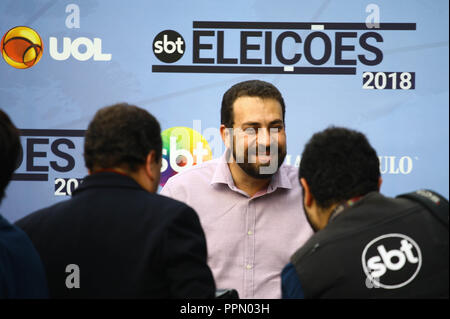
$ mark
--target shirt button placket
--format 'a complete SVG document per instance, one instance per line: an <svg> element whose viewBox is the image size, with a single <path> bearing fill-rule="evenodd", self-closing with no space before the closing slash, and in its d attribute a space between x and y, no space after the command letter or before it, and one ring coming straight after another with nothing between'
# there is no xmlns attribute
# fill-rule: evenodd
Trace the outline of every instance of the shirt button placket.
<svg viewBox="0 0 450 319"><path fill-rule="evenodd" d="M248 204L247 215L247 234L246 239L247 245L246 268L247 274L246 278L247 278L246 282L247 298L254 298L254 275L255 257L254 252L255 254L254 232L255 216L255 206L253 200L249 200Z"/></svg>
<svg viewBox="0 0 450 319"><path fill-rule="evenodd" d="M249 259L249 243L248 236L244 236L244 257L243 261L244 275L243 281L244 280L243 284L244 288L244 294L243 298L250 298L249 291L249 266L250 268ZM248 229L249 225L249 199L247 202L245 216L245 229Z"/></svg>

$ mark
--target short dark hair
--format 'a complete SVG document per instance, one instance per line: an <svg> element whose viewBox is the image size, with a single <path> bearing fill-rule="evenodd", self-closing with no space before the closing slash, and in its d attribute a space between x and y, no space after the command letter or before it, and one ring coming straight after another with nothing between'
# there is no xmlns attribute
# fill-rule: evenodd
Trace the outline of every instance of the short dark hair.
<svg viewBox="0 0 450 319"><path fill-rule="evenodd" d="M272 98L276 100L280 103L282 110L283 122L285 117L285 103L283 98L279 90L272 84L264 81L256 80L250 80L235 84L229 89L225 93L222 100L221 113L221 124L225 125L225 127L229 128L233 127L234 121L233 105L236 99L244 96L266 98Z"/></svg>
<svg viewBox="0 0 450 319"><path fill-rule="evenodd" d="M95 167L105 169L123 165L127 165L129 170L135 171L138 165L144 164L147 156L151 150L155 150L156 160L161 159L162 147L161 130L158 122L155 117L145 110L133 105L122 103L102 108L95 115L89 125L85 136L84 155L86 167L91 170Z"/></svg>
<svg viewBox="0 0 450 319"><path fill-rule="evenodd" d="M333 204L358 196L362 196L372 191L378 191L378 183L380 175L379 160L376 151L372 148L364 134L354 130L340 127L331 127L313 135L306 145L301 158L299 173L299 178L305 178L310 188L312 194L320 207L326 208Z"/></svg>
<svg viewBox="0 0 450 319"><path fill-rule="evenodd" d="M6 188L10 181L12 175L14 171L17 167L19 157L21 150L20 134L19 131L12 122L7 114L0 109L0 203L4 197Z"/></svg>

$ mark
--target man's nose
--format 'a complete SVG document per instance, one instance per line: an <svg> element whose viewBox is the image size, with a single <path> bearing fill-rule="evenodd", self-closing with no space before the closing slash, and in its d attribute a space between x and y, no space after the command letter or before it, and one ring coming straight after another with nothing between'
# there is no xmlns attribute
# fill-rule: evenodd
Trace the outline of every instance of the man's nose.
<svg viewBox="0 0 450 319"><path fill-rule="evenodd" d="M258 141L258 145L264 145L267 147L269 147L272 141L271 140L270 132L268 128L258 128L258 133L257 137Z"/></svg>

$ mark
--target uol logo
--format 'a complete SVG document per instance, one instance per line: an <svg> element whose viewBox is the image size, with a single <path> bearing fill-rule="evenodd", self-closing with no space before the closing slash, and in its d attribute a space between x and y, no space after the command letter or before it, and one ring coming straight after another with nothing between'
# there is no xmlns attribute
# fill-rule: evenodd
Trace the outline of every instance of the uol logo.
<svg viewBox="0 0 450 319"><path fill-rule="evenodd" d="M420 248L414 240L407 236L402 234L387 234L376 238L365 246L362 256L362 263L363 269L367 277L366 284L368 288L378 287L388 289L396 289L404 286L410 283L417 275L421 267L422 261Z"/></svg>
<svg viewBox="0 0 450 319"><path fill-rule="evenodd" d="M58 49L58 39L55 37L49 37L49 52L51 57L56 60L66 60L72 55L76 60L83 61L90 60L93 56L93 60L98 61L111 61L111 54L105 53L102 52L102 40L99 38L94 38L93 41L91 39L84 37L79 37L72 41L72 39L68 37L63 37L62 48L61 52Z"/></svg>
<svg viewBox="0 0 450 319"><path fill-rule="evenodd" d="M92 58L95 61L111 61L111 54L102 52L102 41L99 37L92 40L86 37L79 37L75 39L72 39L68 37L63 37L61 44L56 37L49 37L49 51L50 55L53 59L61 61L66 60L71 56L78 61L86 61ZM78 5L74 4L69 4L66 8L66 13L69 13L66 19L66 27L69 29L80 29L80 9ZM57 46L62 44L62 50Z"/></svg>

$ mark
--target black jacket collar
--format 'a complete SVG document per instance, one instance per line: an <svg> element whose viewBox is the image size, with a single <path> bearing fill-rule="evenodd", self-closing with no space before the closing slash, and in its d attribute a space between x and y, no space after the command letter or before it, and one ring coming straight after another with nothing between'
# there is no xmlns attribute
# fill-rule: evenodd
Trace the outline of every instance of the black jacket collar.
<svg viewBox="0 0 450 319"><path fill-rule="evenodd" d="M116 173L112 172L101 172L99 173L95 173L91 175L86 176L83 181L78 188L74 190L73 195L76 195L88 189L97 188L101 187L102 188L108 187L113 188L133 188L139 190L144 190L133 178Z"/></svg>

